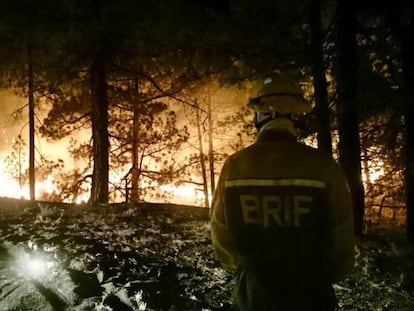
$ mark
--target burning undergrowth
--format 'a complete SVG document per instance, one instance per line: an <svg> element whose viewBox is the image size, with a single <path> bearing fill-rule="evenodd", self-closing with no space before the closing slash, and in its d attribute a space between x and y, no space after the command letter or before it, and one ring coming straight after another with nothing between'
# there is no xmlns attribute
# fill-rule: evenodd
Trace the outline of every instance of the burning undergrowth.
<svg viewBox="0 0 414 311"><path fill-rule="evenodd" d="M161 204L81 206L46 203L39 203L33 206L17 200L0 200L0 303L0 310L8 311L17 310L108 310L229 310L232 284L230 274L220 268L211 246L208 227L208 210L201 208ZM335 286L339 302L339 310L414 310L414 278L409 260L413 261L412 254L405 245L394 240L365 238L358 241L357 262L354 273L346 280Z"/></svg>

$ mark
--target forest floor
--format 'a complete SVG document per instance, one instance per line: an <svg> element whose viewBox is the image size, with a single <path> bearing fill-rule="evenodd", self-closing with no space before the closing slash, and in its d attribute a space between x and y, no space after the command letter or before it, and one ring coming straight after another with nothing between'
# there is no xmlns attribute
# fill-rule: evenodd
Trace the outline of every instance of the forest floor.
<svg viewBox="0 0 414 311"><path fill-rule="evenodd" d="M25 201L0 198L0 311L29 310L41 311L72 310L120 311L127 310L231 310L232 276L221 268L214 255L209 235L208 220L208 210L203 208L161 204L146 204L136 205L119 204L96 206L80 206L42 202L32 205ZM405 241L403 227L388 225L376 228L375 234L364 236L358 239L354 272L344 281L334 286L338 299L338 310L398 310L407 311L414 310L414 264L413 252Z"/></svg>

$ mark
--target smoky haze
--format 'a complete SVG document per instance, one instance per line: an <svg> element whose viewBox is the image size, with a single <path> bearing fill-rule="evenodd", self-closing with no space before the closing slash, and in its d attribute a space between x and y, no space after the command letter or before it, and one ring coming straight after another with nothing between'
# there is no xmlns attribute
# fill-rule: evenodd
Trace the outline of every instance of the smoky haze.
<svg viewBox="0 0 414 311"><path fill-rule="evenodd" d="M1 111L0 116L0 130L1 134L0 139L0 150L1 154L0 158L3 159L5 155L3 153L11 149L14 137L18 136L21 133L23 137L27 132L25 125L28 121L27 112L23 110L23 112L16 118L13 113L15 112L24 105L24 99L18 97L6 91L0 91L0 107Z"/></svg>
<svg viewBox="0 0 414 311"><path fill-rule="evenodd" d="M1 111L0 116L0 160L2 164L4 160L11 152L13 145L13 139L20 135L21 135L25 145L26 155L29 154L28 149L29 144L28 107L24 107L27 100L4 90L0 90L0 107ZM36 142L36 157L38 157L38 151L46 158L50 160L63 159L67 168L72 168L75 164L70 158L67 150L68 150L69 139L64 139L57 141L50 142L36 134L35 138ZM75 138L83 140L83 136L87 136L86 130L85 132L75 136ZM21 113L15 113L23 107ZM23 162L27 162L28 159L24 159Z"/></svg>
<svg viewBox="0 0 414 311"><path fill-rule="evenodd" d="M17 197L16 194L21 193L22 185L26 190L27 182L20 186L16 176L27 175L29 148L29 135L27 98L17 96L5 90L0 90L0 179L3 184L15 185L13 189L0 190L0 196L10 196ZM63 168L56 169L48 176L42 175L39 170L36 175L36 190L40 188L40 183L46 183L62 182L61 175L74 169L81 169L91 166L87 159L77 159L71 156L68 150L71 138L79 143L89 142L91 138L91 128L85 128L69 136L56 141L41 137L39 133L35 133L35 165L38 169L42 159L55 162L59 159L63 160ZM211 100L212 121L223 121L227 116L231 116L247 103L247 94L237 86L227 87L212 83L200 91L197 95L204 113L201 120L203 129L202 138L204 152L208 152L208 142L206 114L208 109L207 104ZM186 157L199 154L198 145L197 125L192 107L166 99L170 109L176 112L177 118L177 128L187 127L190 135L188 142L184 143L173 157L186 161ZM185 183L181 185L168 184L160 186L161 190L172 195L164 200L174 203L193 205L203 201L200 195L202 190L197 184ZM214 143L213 147L218 154L226 154L232 151L232 145L238 142L240 138L237 134L238 127L230 128L215 128L213 136ZM12 157L11 165L9 160L14 148L18 148L14 143L14 139L21 134L24 145L19 151L18 161ZM121 184L125 172L121 170L114 170L109 173L112 184ZM36 109L36 127L43 119L48 109ZM215 163L215 170L220 170L220 163ZM196 182L199 178L195 172L192 177ZM158 163L148 162L149 167ZM22 109L17 118L15 112ZM116 199L116 201L125 199L121 197ZM148 200L155 200L151 196Z"/></svg>

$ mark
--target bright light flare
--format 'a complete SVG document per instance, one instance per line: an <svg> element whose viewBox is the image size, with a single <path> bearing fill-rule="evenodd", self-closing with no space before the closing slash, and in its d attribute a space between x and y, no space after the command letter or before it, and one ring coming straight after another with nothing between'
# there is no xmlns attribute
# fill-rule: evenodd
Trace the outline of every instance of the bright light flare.
<svg viewBox="0 0 414 311"><path fill-rule="evenodd" d="M24 270L30 275L30 276L35 277L41 276L45 274L47 269L46 267L46 263L40 259L36 258L32 259L30 259L28 260Z"/></svg>
<svg viewBox="0 0 414 311"><path fill-rule="evenodd" d="M54 267L55 266L55 262L38 257L34 257L29 254L25 254L19 261L18 267L21 272L25 276L32 278L42 278L48 276Z"/></svg>

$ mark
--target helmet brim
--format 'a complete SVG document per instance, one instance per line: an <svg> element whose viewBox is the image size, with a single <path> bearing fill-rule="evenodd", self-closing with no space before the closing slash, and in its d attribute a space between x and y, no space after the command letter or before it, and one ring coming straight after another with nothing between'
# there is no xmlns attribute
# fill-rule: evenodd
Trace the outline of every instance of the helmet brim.
<svg viewBox="0 0 414 311"><path fill-rule="evenodd" d="M252 98L249 101L247 106L251 109L257 112L276 112L283 115L286 114L299 114L308 113L312 110L312 106L310 102L305 99L301 96L283 95L272 95L268 96L263 96Z"/></svg>

